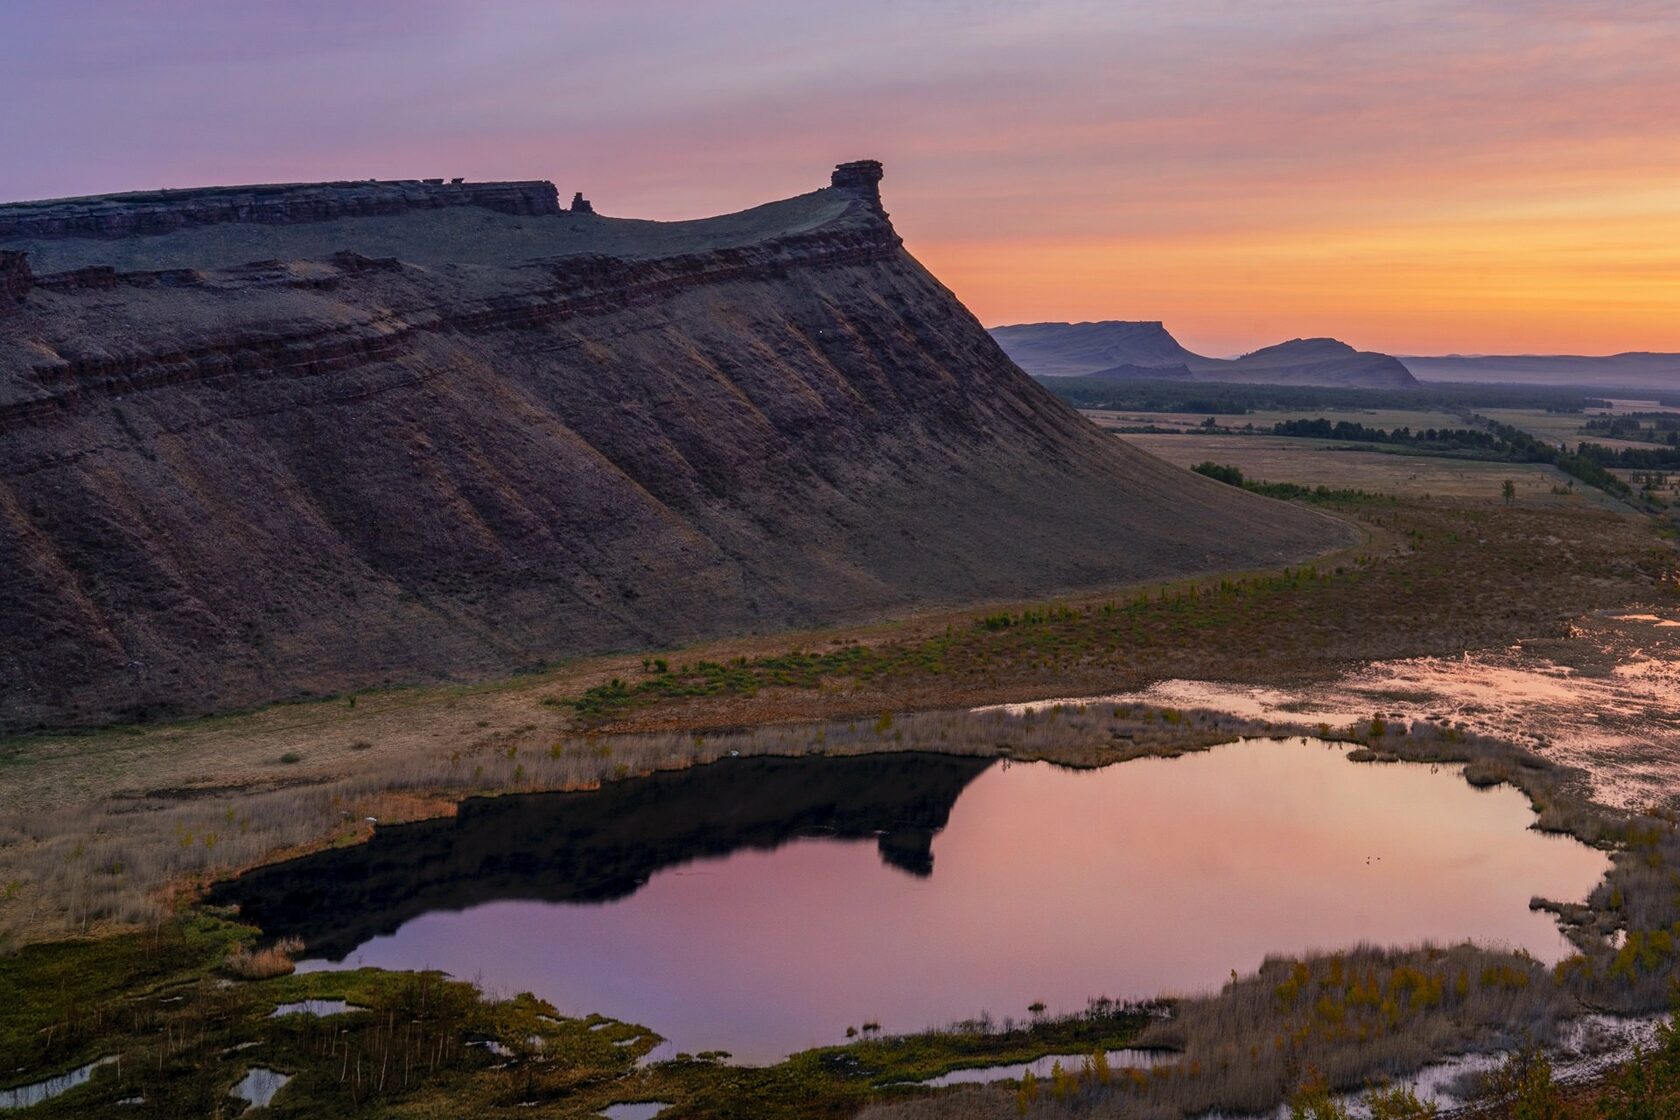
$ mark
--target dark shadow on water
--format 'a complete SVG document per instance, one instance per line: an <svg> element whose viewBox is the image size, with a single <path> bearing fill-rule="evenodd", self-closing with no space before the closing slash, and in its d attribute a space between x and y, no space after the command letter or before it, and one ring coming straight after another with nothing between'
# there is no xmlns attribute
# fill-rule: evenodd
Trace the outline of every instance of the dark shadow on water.
<svg viewBox="0 0 1680 1120"><path fill-rule="evenodd" d="M598 904L629 896L662 869L747 848L767 850L812 834L852 840L876 836L882 861L913 875L928 876L933 866L931 844L963 789L992 763L991 759L919 753L868 756L736 759L609 784L597 791L515 795L467 800L454 818L380 827L366 844L326 851L257 870L212 888L210 902L236 905L270 937L301 937L311 955L340 961L358 946L428 911L459 910L501 899Z"/></svg>

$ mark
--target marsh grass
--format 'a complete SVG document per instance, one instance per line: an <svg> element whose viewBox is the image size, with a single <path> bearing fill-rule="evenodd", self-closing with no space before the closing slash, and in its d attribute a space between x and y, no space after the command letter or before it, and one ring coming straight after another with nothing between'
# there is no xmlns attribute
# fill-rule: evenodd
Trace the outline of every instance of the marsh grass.
<svg viewBox="0 0 1680 1120"><path fill-rule="evenodd" d="M1097 604L1057 604L981 616L966 627L948 627L943 635L918 640L869 645L849 644L823 652L796 650L770 656L677 664L636 682L615 677L574 697L550 697L551 704L572 708L586 725L602 723L637 708L665 701L704 697L750 697L767 688L819 689L837 679L868 683L924 675L972 675L992 671L1013 660L1059 664L1069 657L1114 651L1156 629L1201 629L1225 623L1241 603L1276 599L1349 574L1349 568L1322 570L1310 564L1276 573L1225 578L1202 585L1197 583Z"/></svg>
<svg viewBox="0 0 1680 1120"><path fill-rule="evenodd" d="M586 1113L615 1099L612 1092L660 1040L651 1030L598 1017L568 1018L529 996L490 999L471 985L432 974L362 970L259 978L232 984L221 978L259 931L208 914L166 922L154 931L29 948L0 960L0 994L9 1000L0 1030L0 1083L31 1080L100 1056L118 1057L115 1076L98 1078L64 1101L60 1115L128 1114L116 1102L143 1095L151 1116L237 1115L227 1093L258 1053L262 1064L293 1075L282 1103L294 1115L345 1116L376 1114L400 1105L435 1110L505 1108L535 1097L574 1097L585 1090ZM309 999L343 999L359 1008L347 1015L270 1017L277 1005Z"/></svg>
<svg viewBox="0 0 1680 1120"><path fill-rule="evenodd" d="M1082 1014L1023 1023L965 1022L943 1030L808 1051L770 1067L731 1067L715 1052L638 1065L663 1040L646 1028L597 1016L569 1017L527 994L503 1000L435 974L361 970L288 975L229 984L222 978L259 932L212 913L168 921L154 931L30 947L0 961L0 996L16 996L0 1029L0 1064L24 1082L98 1056L117 1057L119 1073L78 1090L72 1115L98 1115L139 1094L157 1115L233 1115L227 1092L253 1060L292 1075L279 1106L293 1115L464 1115L520 1109L517 1115L585 1117L615 1102L656 1099L677 1102L682 1114L770 1119L851 1116L888 1083L930 1076L958 1066L1026 1060L1054 1052L1126 1045L1162 1013L1158 1007L1096 1001ZM271 1017L278 1005L312 999L343 999L356 1009L342 1015Z"/></svg>
<svg viewBox="0 0 1680 1120"><path fill-rule="evenodd" d="M1164 677L1268 681L1341 669L1347 660L1384 660L1494 645L1556 631L1558 617L1677 588L1675 554L1654 538L1651 525L1599 510L1548 510L1328 495L1322 501L1361 522L1382 544L1333 564L1296 566L1276 572L1184 581L1105 601L1058 603L984 614L923 637L669 664L668 671L636 678L619 677L579 692L551 694L544 703L570 712L585 727L645 726L664 708L692 722L710 711L729 712L728 722L747 722L754 698L805 695L808 706L839 705L852 692L973 694L1009 682L1077 691L1082 680L1108 692Z"/></svg>
<svg viewBox="0 0 1680 1120"><path fill-rule="evenodd" d="M92 807L0 818L0 936L14 944L46 937L157 924L216 877L317 847L363 840L375 825L449 815L463 798L504 793L598 788L604 782L742 756L870 753L914 748L974 755L1046 758L1072 765L1095 766L1149 754L1172 754L1262 732L1265 725L1206 712L1171 724L1148 709L1103 706L1015 715L1000 711L896 714L821 725L773 726L725 734L567 735L536 751L490 742L476 750L395 760L338 781L266 791L182 797L172 793L116 799Z"/></svg>
<svg viewBox="0 0 1680 1120"><path fill-rule="evenodd" d="M243 980L263 980L289 974L296 969L291 955L300 952L304 947L302 942L295 938L285 938L265 948L250 948L242 944L233 947L223 965L230 974Z"/></svg>

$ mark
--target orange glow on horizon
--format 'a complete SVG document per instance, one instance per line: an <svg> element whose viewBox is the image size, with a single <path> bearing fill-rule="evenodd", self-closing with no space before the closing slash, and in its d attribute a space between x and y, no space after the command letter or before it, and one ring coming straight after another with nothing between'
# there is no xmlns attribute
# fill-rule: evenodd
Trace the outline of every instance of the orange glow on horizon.
<svg viewBox="0 0 1680 1120"><path fill-rule="evenodd" d="M616 4L367 0L359 4L189 6L88 0L86 5L16 4L0 40L0 97L33 110L9 117L0 199L15 200L198 184L435 176L555 180L564 197L581 188L604 214L666 220L732 212L819 187L838 160L881 158L886 204L907 244L988 323L1099 318L1160 319L1193 350L1224 355L1293 337L1326 334L1388 353L1680 351L1680 9L1665 0L1411 0L1347 5L1311 0L1177 0L1172 4L1118 4L1092 0L834 0Z"/></svg>
<svg viewBox="0 0 1680 1120"><path fill-rule="evenodd" d="M1160 319L1187 347L1212 355L1234 354L1292 337L1334 336L1362 348L1395 353L1611 353L1633 350L1680 350L1680 249L1680 214L1651 219L1469 228L1450 226L1320 232L1308 246L1286 238L1149 240L1120 238L910 243L913 251L986 325L1051 320Z"/></svg>
<svg viewBox="0 0 1680 1120"><path fill-rule="evenodd" d="M944 217L922 239L915 236L919 215L913 208L899 224L910 248L989 326L1034 320L1160 319L1188 348L1212 355L1235 354L1292 337L1334 336L1363 349L1406 354L1485 353L1607 354L1633 350L1680 351L1680 159L1665 153L1662 167L1646 147L1605 144L1604 161L1587 174L1531 152L1495 173L1435 167L1343 175L1331 181L1198 184L1176 196L1146 175L1117 187L1112 201L1052 209L1014 222L1003 236L966 236ZM1073 232L1084 221L1092 233Z"/></svg>

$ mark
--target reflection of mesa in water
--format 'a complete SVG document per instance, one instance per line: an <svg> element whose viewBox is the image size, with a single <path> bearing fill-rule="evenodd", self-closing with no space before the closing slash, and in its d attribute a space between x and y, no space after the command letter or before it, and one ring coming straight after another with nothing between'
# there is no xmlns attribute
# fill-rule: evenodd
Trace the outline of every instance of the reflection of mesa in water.
<svg viewBox="0 0 1680 1120"><path fill-rule="evenodd" d="M369 842L265 867L213 889L211 902L236 905L272 938L302 937L312 955L339 960L369 938L393 931L408 919L429 911L458 910L502 898L597 904L629 896L660 870L746 848L769 849L799 837L876 838L883 862L915 875L929 875L934 864L930 845L963 788L994 760L988 758L901 753L871 756L728 759L699 767L611 783L596 791L511 795L467 800L455 817L379 828Z"/></svg>
<svg viewBox="0 0 1680 1120"><path fill-rule="evenodd" d="M381 829L371 844L307 857L219 888L219 901L242 901L271 934L300 936L310 952L382 968L438 968L499 993L530 991L567 1015L596 1012L649 1026L681 1051L721 1049L752 1063L841 1039L846 1025L877 1021L889 1032L912 1031L990 1011L998 1022L1040 1002L1055 1012L1079 1011L1094 996L1130 999L1203 991L1275 954L1365 944L1455 943L1467 938L1556 960L1570 948L1550 915L1530 909L1532 897L1578 901L1603 877L1606 856L1571 839L1535 833L1529 801L1513 789L1475 790L1448 767L1350 762L1345 744L1259 738L1173 759L1143 758L1093 770L925 753L726 760L588 791L473 801L459 819Z"/></svg>

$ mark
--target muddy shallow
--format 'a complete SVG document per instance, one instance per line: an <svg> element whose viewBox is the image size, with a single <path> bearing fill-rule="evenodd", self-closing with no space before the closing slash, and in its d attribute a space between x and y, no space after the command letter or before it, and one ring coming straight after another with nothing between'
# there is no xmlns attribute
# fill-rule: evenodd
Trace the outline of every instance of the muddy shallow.
<svg viewBox="0 0 1680 1120"><path fill-rule="evenodd" d="M1589 776L1595 800L1625 809L1671 804L1680 793L1680 608L1665 606L1595 614L1577 620L1567 638L1528 640L1505 649L1468 652L1456 658L1431 657L1372 663L1328 684L1292 691L1207 681L1169 680L1144 691L1076 700L1150 703L1212 709L1251 717L1309 724L1322 721L1341 726L1376 712L1449 721L1483 734L1527 745L1555 762L1582 768ZM1039 703L1002 706L1016 711L1059 702L1050 699Z"/></svg>
<svg viewBox="0 0 1680 1120"><path fill-rule="evenodd" d="M744 1061L767 1061L811 1045L843 1041L845 1027L874 1022L892 1034L979 1015L1024 1018L1036 1000L1052 1013L1082 1009L1090 997L1137 998L1207 989L1275 954L1349 945L1475 939L1556 960L1568 949L1549 916L1529 910L1531 896L1582 900L1607 867L1604 855L1565 838L1536 834L1525 798L1511 789L1473 790L1452 768L1348 762L1341 747L1298 739L1249 741L1175 759L1142 759L1092 772L937 755L738 759L576 794L534 795L467 803L458 819L381 830L372 843L258 871L228 892L272 933L302 936L325 966L437 967L505 994L530 989L569 1013L598 1012L647 1024L684 1050L725 1049Z"/></svg>

